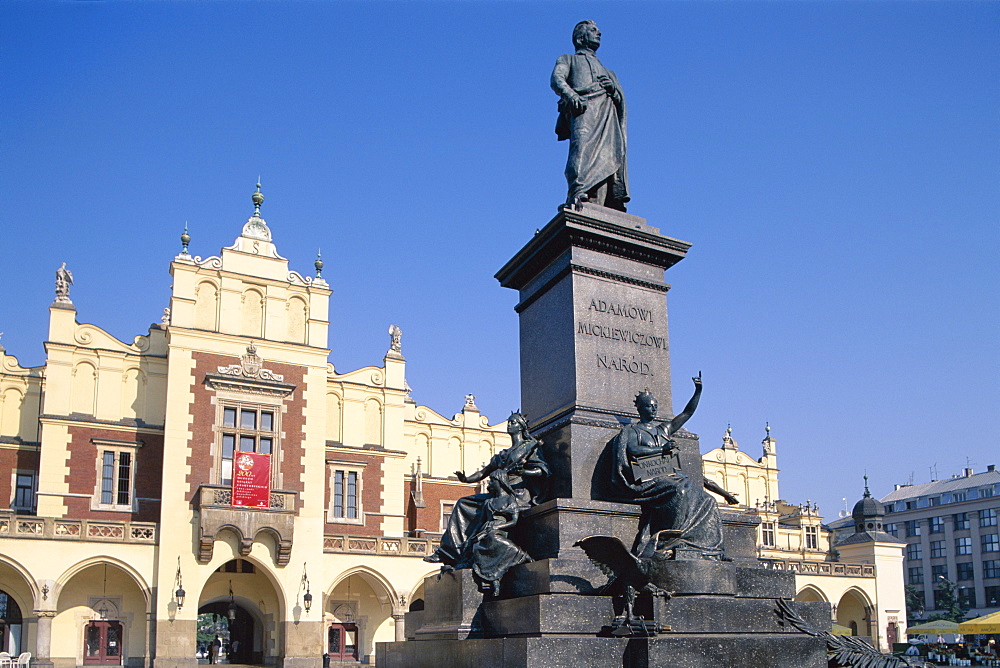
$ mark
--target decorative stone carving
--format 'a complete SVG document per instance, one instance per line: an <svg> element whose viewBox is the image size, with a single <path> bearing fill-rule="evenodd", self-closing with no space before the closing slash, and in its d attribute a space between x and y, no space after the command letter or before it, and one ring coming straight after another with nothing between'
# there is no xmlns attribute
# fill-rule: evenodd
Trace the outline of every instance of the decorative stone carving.
<svg viewBox="0 0 1000 668"><path fill-rule="evenodd" d="M242 377L253 379L280 382L284 381L283 375L274 373L263 367L263 360L257 353L256 348L252 342L248 346L245 354L241 356L241 362L238 364L217 367L217 372L222 375Z"/></svg>

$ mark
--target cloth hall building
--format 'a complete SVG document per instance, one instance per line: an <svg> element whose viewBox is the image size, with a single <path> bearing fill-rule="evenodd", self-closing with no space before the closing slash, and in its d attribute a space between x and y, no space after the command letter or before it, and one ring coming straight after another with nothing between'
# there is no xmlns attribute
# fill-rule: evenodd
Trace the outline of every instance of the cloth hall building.
<svg viewBox="0 0 1000 668"><path fill-rule="evenodd" d="M478 490L452 476L455 470L473 471L510 442L504 421L491 426L468 395L461 410L450 418L411 400L398 328L392 327L382 363L341 374L331 363L327 346L329 289L317 260L315 276L298 274L279 254L260 212L263 196L257 189L254 212L233 245L206 259L189 255L186 233L182 252L171 261L172 295L162 321L129 342L120 341L95 324L81 324L64 274L50 309L45 364L27 369L0 348L0 651L32 653L37 666L119 665L188 668L198 663L207 612L226 620L223 642L229 663L317 668L325 652L334 661L372 663L376 642L405 639L405 612L422 604L422 579L438 569L421 558L432 553L455 500ZM832 562L828 537L815 513L778 509L776 458L742 461L734 443L705 455L706 472L731 488L741 474L752 479L739 497L762 512L762 554L782 568L805 569L799 562ZM800 586L802 596L838 601L849 592L857 633L881 638L888 595L877 591L875 573L894 566L858 552L830 588L811 581ZM768 518L786 534L797 532L803 542L784 550L768 542Z"/></svg>

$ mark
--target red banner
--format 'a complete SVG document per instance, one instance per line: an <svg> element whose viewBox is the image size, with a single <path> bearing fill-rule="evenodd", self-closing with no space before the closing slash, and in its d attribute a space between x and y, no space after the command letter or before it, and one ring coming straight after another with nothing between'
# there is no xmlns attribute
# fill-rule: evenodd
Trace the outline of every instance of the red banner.
<svg viewBox="0 0 1000 668"><path fill-rule="evenodd" d="M259 508L268 508L270 493L270 455L247 452L235 452L232 498L232 505L237 506Z"/></svg>

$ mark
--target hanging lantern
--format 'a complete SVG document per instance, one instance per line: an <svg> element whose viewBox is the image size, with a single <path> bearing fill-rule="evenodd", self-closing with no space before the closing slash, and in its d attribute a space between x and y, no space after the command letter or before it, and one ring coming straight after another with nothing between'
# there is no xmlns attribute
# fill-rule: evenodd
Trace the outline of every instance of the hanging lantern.
<svg viewBox="0 0 1000 668"><path fill-rule="evenodd" d="M185 590L180 586L175 593L175 598L177 605L177 609L180 610L182 609L186 594Z"/></svg>

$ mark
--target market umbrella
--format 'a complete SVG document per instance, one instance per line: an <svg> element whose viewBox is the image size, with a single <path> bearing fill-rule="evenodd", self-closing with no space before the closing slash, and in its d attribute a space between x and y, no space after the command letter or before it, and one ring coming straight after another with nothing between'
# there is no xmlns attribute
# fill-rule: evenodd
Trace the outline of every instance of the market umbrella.
<svg viewBox="0 0 1000 668"><path fill-rule="evenodd" d="M958 622L947 620L936 620L911 627L906 630L906 635L933 634L956 634L960 633Z"/></svg>
<svg viewBox="0 0 1000 668"><path fill-rule="evenodd" d="M959 627L959 631L964 634L983 634L1000 633L1000 612L995 612L962 623Z"/></svg>
<svg viewBox="0 0 1000 668"><path fill-rule="evenodd" d="M849 636L853 635L852 630L845 626L833 622L831 633L832 635L841 636Z"/></svg>

